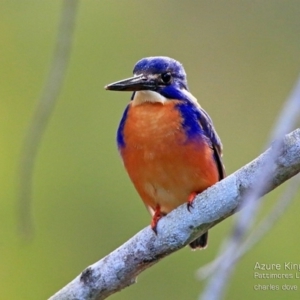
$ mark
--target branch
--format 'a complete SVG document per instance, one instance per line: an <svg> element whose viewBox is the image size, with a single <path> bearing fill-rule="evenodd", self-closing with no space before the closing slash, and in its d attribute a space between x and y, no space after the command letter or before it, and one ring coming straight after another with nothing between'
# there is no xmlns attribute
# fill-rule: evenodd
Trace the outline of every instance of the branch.
<svg viewBox="0 0 300 300"><path fill-rule="evenodd" d="M273 143L272 147L250 163L207 190L196 196L191 213L186 209L186 205L182 205L160 220L158 224L158 236L155 235L149 226L141 231L120 247L96 263L88 267L70 283L48 300L87 300L105 299L110 295L134 283L137 275L166 256L180 249L215 225L219 223L236 212L241 204L241 200L247 191L252 188L258 175L264 168L277 144ZM300 172L300 128L285 136L280 143L280 148L270 174L269 185L263 192L261 196L269 192L295 175Z"/></svg>
<svg viewBox="0 0 300 300"><path fill-rule="evenodd" d="M32 190L32 185L34 166L41 141L61 90L62 88L71 53L74 30L79 1L77 0L64 0L62 10L56 45L49 73L30 125L24 141L23 150L22 148L19 170L19 195L18 204L19 228L22 234L26 235L32 234L31 206Z"/></svg>

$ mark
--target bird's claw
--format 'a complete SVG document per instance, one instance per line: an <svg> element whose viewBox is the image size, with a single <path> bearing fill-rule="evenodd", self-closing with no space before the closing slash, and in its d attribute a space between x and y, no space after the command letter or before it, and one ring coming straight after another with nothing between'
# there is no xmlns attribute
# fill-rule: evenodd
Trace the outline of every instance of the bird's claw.
<svg viewBox="0 0 300 300"><path fill-rule="evenodd" d="M197 194L196 192L192 192L189 196L188 199L187 208L190 213L192 211L189 209L193 208L193 202Z"/></svg>
<svg viewBox="0 0 300 300"><path fill-rule="evenodd" d="M152 230L153 230L156 235L157 235L157 226L158 222L162 216L162 214L160 210L160 206L158 204L154 212L154 214L152 218L151 225L150 225Z"/></svg>

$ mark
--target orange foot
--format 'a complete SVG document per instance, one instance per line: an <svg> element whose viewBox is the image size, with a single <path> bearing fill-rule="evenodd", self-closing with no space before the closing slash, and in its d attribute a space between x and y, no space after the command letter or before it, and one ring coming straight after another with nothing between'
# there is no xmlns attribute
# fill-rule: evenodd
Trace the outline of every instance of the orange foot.
<svg viewBox="0 0 300 300"><path fill-rule="evenodd" d="M188 199L187 208L190 213L190 208L193 208L193 202L197 194L197 192L193 192L189 195Z"/></svg>
<svg viewBox="0 0 300 300"><path fill-rule="evenodd" d="M153 215L151 223L151 227L155 234L157 234L157 224L158 222L164 214L162 213L161 212L160 207L161 206L157 205Z"/></svg>

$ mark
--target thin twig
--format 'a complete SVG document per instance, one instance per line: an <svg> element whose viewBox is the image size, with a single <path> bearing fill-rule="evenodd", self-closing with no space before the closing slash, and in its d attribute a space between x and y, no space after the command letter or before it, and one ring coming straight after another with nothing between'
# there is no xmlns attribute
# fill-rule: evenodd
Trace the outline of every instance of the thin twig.
<svg viewBox="0 0 300 300"><path fill-rule="evenodd" d="M264 192L264 190L268 189L270 175L272 174L275 162L283 142L283 135L294 127L298 120L300 113L300 76L293 91L282 110L275 127L270 137L271 142L275 137L277 140L273 146L273 150L270 156L264 167L257 176L254 186L245 196L242 205L245 209L239 214L231 235L226 243L225 254L225 259L221 260L216 272L212 276L200 298L204 300L219 300L222 296L227 283L238 260L237 251L243 242L245 235L252 226L256 217L260 205L260 201L257 201Z"/></svg>
<svg viewBox="0 0 300 300"><path fill-rule="evenodd" d="M53 57L50 71L34 114L26 136L24 142L21 154L19 173L19 192L18 205L19 227L20 231L23 235L28 237L32 233L33 229L31 213L32 187L33 173L37 155L41 140L47 126L49 120L54 108L63 84L70 56L76 17L79 1L77 0L64 0L56 44L56 48Z"/></svg>

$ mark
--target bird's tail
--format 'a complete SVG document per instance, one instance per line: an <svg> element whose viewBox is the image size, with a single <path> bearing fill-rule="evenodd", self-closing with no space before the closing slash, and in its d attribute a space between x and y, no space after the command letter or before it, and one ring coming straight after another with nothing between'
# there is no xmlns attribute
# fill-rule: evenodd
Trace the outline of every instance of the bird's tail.
<svg viewBox="0 0 300 300"><path fill-rule="evenodd" d="M208 243L208 232L205 233L189 244L189 246L193 249L191 250L202 249L206 248L206 247Z"/></svg>

